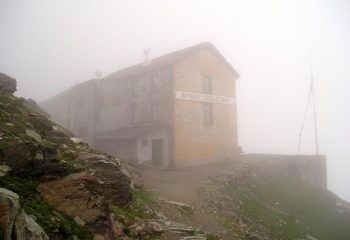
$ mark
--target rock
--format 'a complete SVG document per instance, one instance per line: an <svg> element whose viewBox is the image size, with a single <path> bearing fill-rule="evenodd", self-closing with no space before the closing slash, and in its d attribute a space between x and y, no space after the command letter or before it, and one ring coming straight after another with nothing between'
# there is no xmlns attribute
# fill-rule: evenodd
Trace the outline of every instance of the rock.
<svg viewBox="0 0 350 240"><path fill-rule="evenodd" d="M74 218L75 222L80 225L83 226L85 226L86 222L83 220L78 216L77 216L75 217Z"/></svg>
<svg viewBox="0 0 350 240"><path fill-rule="evenodd" d="M128 204L132 199L132 183L129 172L121 166L119 159L111 158L104 155L86 152L80 152L78 157L74 161L80 162L84 162L87 168L93 171L94 176L98 179L101 188L110 193L108 199L117 204L121 206Z"/></svg>
<svg viewBox="0 0 350 240"><path fill-rule="evenodd" d="M7 93L12 94L17 90L16 88L17 84L16 80L10 77L3 73L0 73L0 91L6 92Z"/></svg>
<svg viewBox="0 0 350 240"><path fill-rule="evenodd" d="M51 130L49 131L45 131L45 136L44 136L47 140L56 144L62 145L60 144L65 144L69 143L69 138L61 131L55 130Z"/></svg>
<svg viewBox="0 0 350 240"><path fill-rule="evenodd" d="M84 141L79 138L71 137L73 138L70 138L71 141L76 144L79 144L84 143L82 142Z"/></svg>
<svg viewBox="0 0 350 240"><path fill-rule="evenodd" d="M42 139L40 135L35 131L30 129L27 129L25 130L27 135L32 138L36 141L40 143L42 142Z"/></svg>
<svg viewBox="0 0 350 240"><path fill-rule="evenodd" d="M34 114L29 114L27 120L30 124L32 124L35 130L41 133L48 131L52 131L52 122L49 120L48 120L47 116L46 116L42 114L32 115Z"/></svg>
<svg viewBox="0 0 350 240"><path fill-rule="evenodd" d="M166 203L177 206L183 208L193 209L193 207L187 204L179 202L173 201L163 201Z"/></svg>
<svg viewBox="0 0 350 240"><path fill-rule="evenodd" d="M2 177L6 175L11 169L9 166L5 165L0 165L0 177Z"/></svg>
<svg viewBox="0 0 350 240"><path fill-rule="evenodd" d="M95 234L93 237L93 240L105 240L105 237L103 235L99 234Z"/></svg>
<svg viewBox="0 0 350 240"><path fill-rule="evenodd" d="M156 234L160 234L160 233L164 232L164 230L162 226L158 223L154 221L146 220L141 220L141 221L134 223L131 227L132 232L136 235L142 238L146 238L146 236L152 236Z"/></svg>
<svg viewBox="0 0 350 240"><path fill-rule="evenodd" d="M30 217L22 210L21 212L16 219L15 228L17 240L49 240L48 236L46 234L42 228Z"/></svg>
<svg viewBox="0 0 350 240"><path fill-rule="evenodd" d="M84 172L69 175L66 177L61 179L40 184L38 190L42 195L43 199L50 205L54 207L58 210L76 219L82 223L81 218L86 224L94 223L101 215L105 208L105 205L102 196L96 196L100 187L95 177ZM94 201L99 198L99 203L94 204L92 208L89 208L89 201Z"/></svg>
<svg viewBox="0 0 350 240"><path fill-rule="evenodd" d="M34 158L35 160L42 161L44 160L44 157L42 153L41 152L37 152Z"/></svg>
<svg viewBox="0 0 350 240"><path fill-rule="evenodd" d="M6 189L2 188L0 188L0 226L2 226L3 235L5 240L10 240L11 238L12 230L14 226L16 217L18 214L20 210L19 199L18 195Z"/></svg>
<svg viewBox="0 0 350 240"><path fill-rule="evenodd" d="M306 238L309 240L318 240L318 239L308 234L307 233Z"/></svg>
<svg viewBox="0 0 350 240"><path fill-rule="evenodd" d="M115 229L116 237L120 237L125 235L124 232L124 227L122 223L118 221L115 221L114 224Z"/></svg>
<svg viewBox="0 0 350 240"><path fill-rule="evenodd" d="M134 187L137 188L142 188L144 185L142 175L138 169L137 168L127 164L124 164L123 166L129 173L131 177L133 184Z"/></svg>
<svg viewBox="0 0 350 240"><path fill-rule="evenodd" d="M30 143L26 143L21 142L13 144L7 146L0 149L0 154L4 157L6 165L10 167L15 172L25 168L29 163L31 163L36 154L37 150L37 148L34 144Z"/></svg>
<svg viewBox="0 0 350 240"><path fill-rule="evenodd" d="M30 98L26 100L25 101L25 102L27 105L32 111L31 113L28 113L33 116L38 116L40 114L46 116L44 117L48 117L50 116L44 109L40 107L36 101Z"/></svg>
<svg viewBox="0 0 350 240"><path fill-rule="evenodd" d="M206 237L198 236L185 236L183 237L182 237L178 240L207 240L207 238Z"/></svg>
<svg viewBox="0 0 350 240"><path fill-rule="evenodd" d="M147 224L148 228L152 229L152 231L156 233L160 233L164 231L163 227L158 223L156 222L150 222Z"/></svg>
<svg viewBox="0 0 350 240"><path fill-rule="evenodd" d="M0 224L3 228L3 234L4 240L48 240L49 238L40 226L36 223L34 219L27 215L21 208L19 202L19 198L17 194L3 188L0 188Z"/></svg>

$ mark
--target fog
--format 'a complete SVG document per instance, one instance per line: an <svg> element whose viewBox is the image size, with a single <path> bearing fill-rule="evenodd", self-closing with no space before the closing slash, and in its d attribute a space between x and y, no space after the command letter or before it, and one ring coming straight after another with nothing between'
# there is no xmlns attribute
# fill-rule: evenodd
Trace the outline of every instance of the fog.
<svg viewBox="0 0 350 240"><path fill-rule="evenodd" d="M96 70L101 71L103 76L122 68L143 61L143 49L151 48L151 58L205 41L211 41L241 75L237 83L238 124L239 142L244 151L251 153L273 153L298 154L298 137L306 105L310 78L308 49L311 49L311 60L314 73L318 120L320 154L327 154L328 180L329 189L350 202L349 146L350 138L350 109L348 105L350 101L350 14L350 2L346 0L309 0L305 1L267 0L189 1L166 1L162 0L144 1L90 1L86 0L64 1L34 0L30 1L0 0L0 71L17 79L18 83L17 95L42 101L80 82L93 78ZM310 111L306 124L300 154L315 154L315 149L312 116Z"/></svg>

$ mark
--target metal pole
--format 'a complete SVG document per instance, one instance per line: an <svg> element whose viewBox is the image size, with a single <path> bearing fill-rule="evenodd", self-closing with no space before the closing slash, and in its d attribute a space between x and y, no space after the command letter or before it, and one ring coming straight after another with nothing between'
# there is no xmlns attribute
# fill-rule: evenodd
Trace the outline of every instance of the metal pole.
<svg viewBox="0 0 350 240"><path fill-rule="evenodd" d="M310 68L310 72L311 82L310 91L312 95L313 104L314 122L315 141L316 153L316 155L319 155L318 137L317 121L316 106L315 96L314 85L314 81L312 65L311 60L311 50L309 46L309 54Z"/></svg>

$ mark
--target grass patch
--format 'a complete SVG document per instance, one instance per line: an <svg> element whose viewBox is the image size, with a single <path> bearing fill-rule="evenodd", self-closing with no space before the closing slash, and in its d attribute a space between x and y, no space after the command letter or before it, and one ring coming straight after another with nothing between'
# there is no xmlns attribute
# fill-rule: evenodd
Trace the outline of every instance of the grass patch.
<svg viewBox="0 0 350 240"><path fill-rule="evenodd" d="M290 181L281 181L279 180L240 192L235 192L231 195L234 199L252 219L262 223L269 228L275 233L284 239L288 239L305 238L306 234L310 234L320 240L342 240L347 239L350 235L350 213L340 213L337 208L337 197L327 191L308 187L296 182Z"/></svg>
<svg viewBox="0 0 350 240"><path fill-rule="evenodd" d="M142 189L135 190L133 193L133 199L132 203L128 206L124 208L116 206L110 206L111 210L116 214L117 220L127 225L130 225L136 221L140 219L150 219L154 217L154 216L153 212L150 212L147 206L149 204L153 202L154 202L152 194L148 191L144 190L146 189L140 188Z"/></svg>

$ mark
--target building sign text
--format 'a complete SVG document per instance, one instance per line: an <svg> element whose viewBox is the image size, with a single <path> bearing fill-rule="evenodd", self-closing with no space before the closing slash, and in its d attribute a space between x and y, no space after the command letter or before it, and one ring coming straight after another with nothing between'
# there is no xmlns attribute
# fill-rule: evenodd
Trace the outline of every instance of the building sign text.
<svg viewBox="0 0 350 240"><path fill-rule="evenodd" d="M209 94L197 93L192 92L180 91L176 90L175 93L176 100L177 99L187 100L194 101L204 102L213 103L224 104L228 104L232 105L235 104L235 98L231 97L214 95Z"/></svg>

